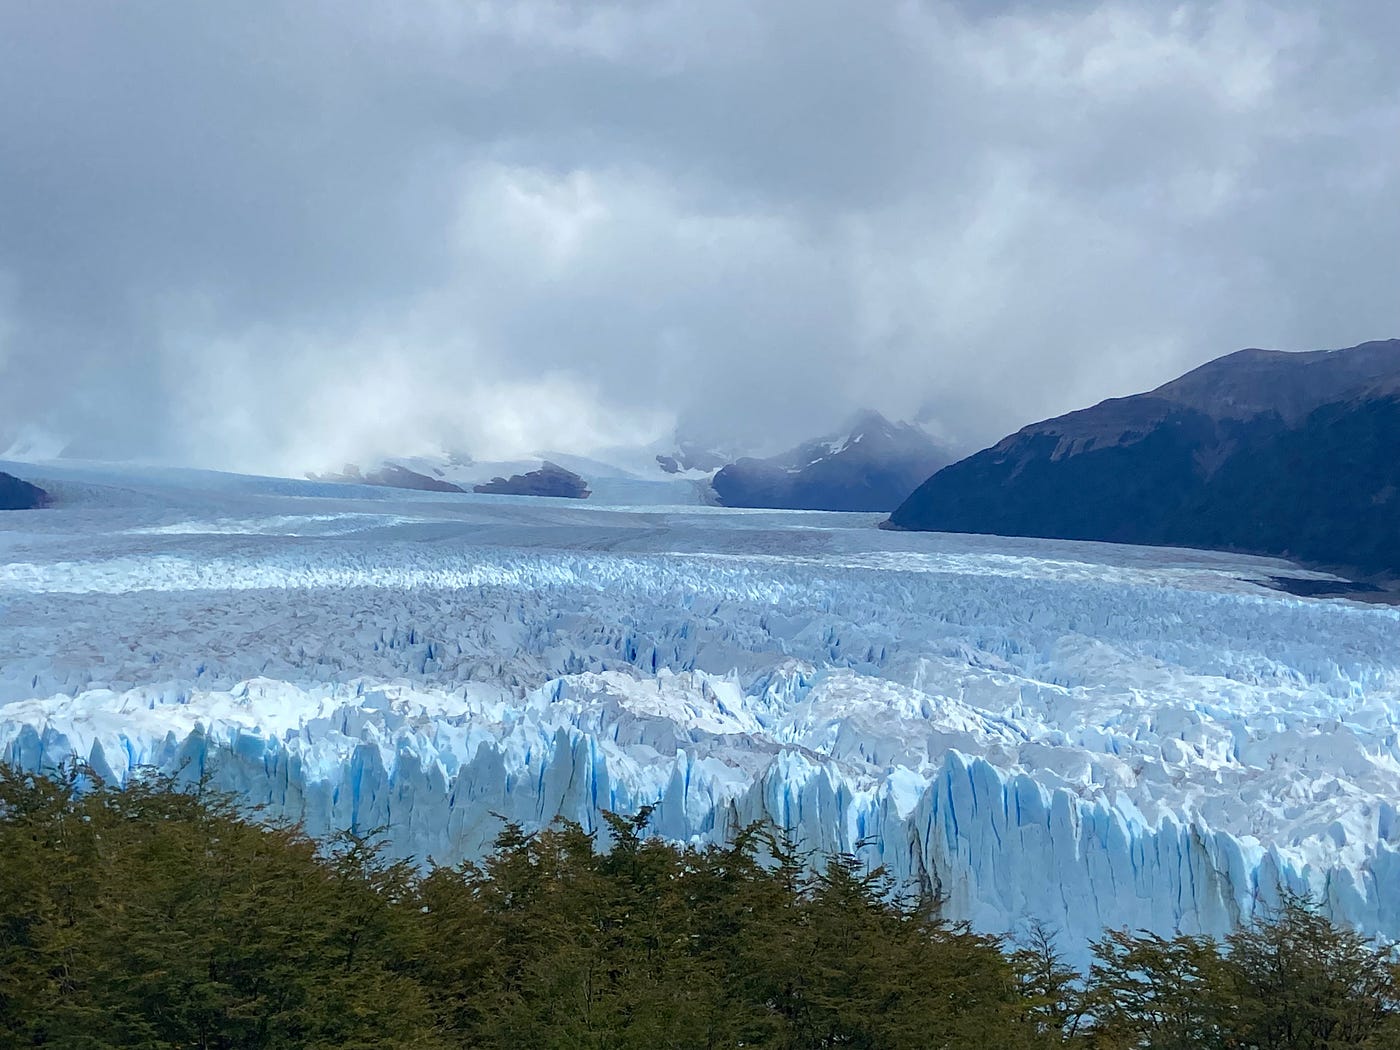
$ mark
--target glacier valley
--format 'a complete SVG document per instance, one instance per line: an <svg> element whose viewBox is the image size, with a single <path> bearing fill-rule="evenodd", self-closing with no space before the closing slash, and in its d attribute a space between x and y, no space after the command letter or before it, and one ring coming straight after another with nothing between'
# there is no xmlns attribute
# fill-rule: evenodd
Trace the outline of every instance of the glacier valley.
<svg viewBox="0 0 1400 1050"><path fill-rule="evenodd" d="M1348 601L1295 598L1265 585L1273 576L1319 577L1286 562L1207 552L875 530L879 515L582 505L575 501L424 493L154 469L0 463L54 493L56 508L0 515L0 758L32 771L78 761L117 782L145 764L212 782L318 833L383 829L393 854L446 864L483 855L507 818L535 828L561 815L596 830L602 813L655 804L654 829L675 841L714 841L753 821L771 821L814 851L850 850L945 898L948 912L987 932L1017 932L1035 918L1058 930L1072 956L1105 927L1221 934L1289 889L1311 891L1337 920L1400 939L1400 610Z"/></svg>

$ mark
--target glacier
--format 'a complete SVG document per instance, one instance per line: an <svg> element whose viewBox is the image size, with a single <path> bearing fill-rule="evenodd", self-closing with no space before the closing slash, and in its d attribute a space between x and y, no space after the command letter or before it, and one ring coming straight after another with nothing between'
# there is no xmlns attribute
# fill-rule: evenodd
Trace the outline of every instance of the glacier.
<svg viewBox="0 0 1400 1050"><path fill-rule="evenodd" d="M878 532L874 515L583 505L573 501L410 492L149 468L50 463L13 466L57 496L56 509L0 515L0 759L36 771L81 761L116 783L144 765L201 777L315 833L381 830L393 855L446 864L483 855L507 819L537 828L559 815L600 830L602 813L655 805L654 830L679 842L717 841L753 821L771 821L812 851L849 850L944 898L948 913L990 933L1016 932L1032 919L1056 928L1072 957L1106 927L1221 934L1289 891L1311 891L1334 918L1381 937L1400 938L1400 610L1350 601L1295 598L1265 585L1275 576L1322 577L1286 562L1211 552L970 536Z"/></svg>

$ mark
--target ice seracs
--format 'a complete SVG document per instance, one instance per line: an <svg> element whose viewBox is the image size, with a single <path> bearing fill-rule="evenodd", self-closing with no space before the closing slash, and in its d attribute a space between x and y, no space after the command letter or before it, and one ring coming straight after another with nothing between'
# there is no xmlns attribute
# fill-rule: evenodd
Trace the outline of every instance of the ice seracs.
<svg viewBox="0 0 1400 1050"><path fill-rule="evenodd" d="M448 862L481 854L506 817L534 827L560 814L597 829L601 812L656 804L656 830L680 841L717 839L754 820L774 821L811 849L853 849L945 897L951 913L1000 933L1036 917L1060 929L1071 951L1106 926L1221 933L1287 888L1312 890L1337 917L1386 936L1400 935L1400 838L1394 785L1400 782L1400 616L1391 608L1293 598L1260 585L1288 564L1213 553L874 531L872 516L694 509L636 510L453 494L353 490L197 475L116 476L73 468L57 481L87 498L57 514L0 520L0 756L31 769L79 758L116 781L143 764L212 775L216 783L321 831L385 828L394 854Z"/></svg>

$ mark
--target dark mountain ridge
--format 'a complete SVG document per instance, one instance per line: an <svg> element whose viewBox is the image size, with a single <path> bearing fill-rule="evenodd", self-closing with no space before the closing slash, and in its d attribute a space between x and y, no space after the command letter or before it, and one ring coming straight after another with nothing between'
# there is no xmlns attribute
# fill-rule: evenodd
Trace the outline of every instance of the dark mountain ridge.
<svg viewBox="0 0 1400 1050"><path fill-rule="evenodd" d="M731 507L849 511L884 511L892 509L934 471L952 459L922 428L906 423L892 423L877 412L866 411L856 416L844 432L807 442L787 452L766 459L743 458L720 469L710 483L721 505Z"/></svg>
<svg viewBox="0 0 1400 1050"><path fill-rule="evenodd" d="M539 496L585 499L591 495L587 482L579 475L551 461L544 461L538 470L513 475L509 478L495 477L490 482L474 485L475 493Z"/></svg>
<svg viewBox="0 0 1400 1050"><path fill-rule="evenodd" d="M49 504L49 496L45 490L8 473L0 472L0 510L14 510L37 509Z"/></svg>
<svg viewBox="0 0 1400 1050"><path fill-rule="evenodd" d="M728 463L728 459L721 453L700 443L685 441L680 441L670 454L657 454L654 459L658 466L664 473L671 474L694 471L705 472L720 469Z"/></svg>
<svg viewBox="0 0 1400 1050"><path fill-rule="evenodd" d="M370 485L424 491L463 493L467 490L456 484L421 473L391 462L386 462L377 468L362 472L356 464L347 464L339 474L320 474L310 473L306 475L309 480Z"/></svg>
<svg viewBox="0 0 1400 1050"><path fill-rule="evenodd" d="M930 478L890 515L890 527L1229 549L1298 559L1376 574L1400 573L1400 340L1389 339L1340 350L1295 353L1250 349L1219 358L1147 393L1119 399L1031 425Z"/></svg>

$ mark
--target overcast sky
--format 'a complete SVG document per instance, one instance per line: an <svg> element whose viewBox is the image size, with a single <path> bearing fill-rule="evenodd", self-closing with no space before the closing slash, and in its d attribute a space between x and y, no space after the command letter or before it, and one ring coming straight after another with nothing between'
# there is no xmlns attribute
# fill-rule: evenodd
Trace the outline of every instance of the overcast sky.
<svg viewBox="0 0 1400 1050"><path fill-rule="evenodd" d="M0 3L0 450L18 434L30 448L288 473L445 444L485 457L653 441L680 427L702 437L772 445L821 432L863 405L928 422L961 447L981 446L1032 420L1145 388L1237 347L1323 348L1400 335L1400 11L1392 0L1221 3L807 0L329 2Z"/></svg>

